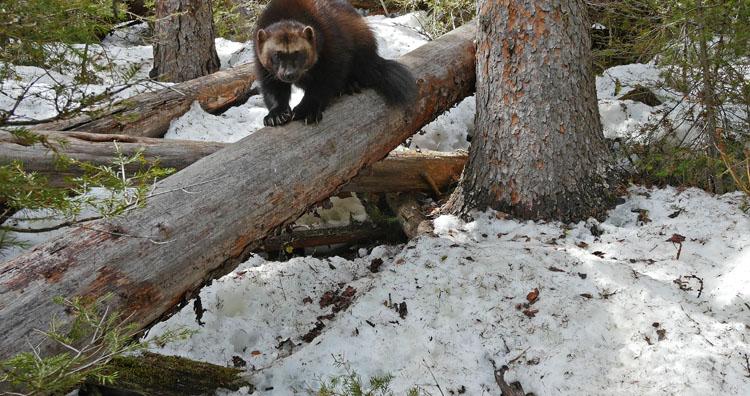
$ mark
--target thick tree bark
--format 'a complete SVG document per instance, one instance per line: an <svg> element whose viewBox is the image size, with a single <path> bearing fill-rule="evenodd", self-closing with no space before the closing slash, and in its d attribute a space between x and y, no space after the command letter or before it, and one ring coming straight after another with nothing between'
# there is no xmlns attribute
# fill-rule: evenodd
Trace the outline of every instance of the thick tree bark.
<svg viewBox="0 0 750 396"><path fill-rule="evenodd" d="M56 350L55 344L45 340L32 329L46 329L54 317L63 327L72 321L52 299L57 296L99 296L111 292L110 309L128 315L137 327L146 327L193 293L208 280L227 272L243 261L258 242L272 230L296 219L311 205L332 195L362 168L383 158L400 143L428 122L474 90L475 24L469 24L407 54L400 59L416 76L419 89L418 101L409 109L389 108L373 90L341 99L332 105L319 125L306 125L296 121L283 127L265 128L195 163L158 183L144 207L134 208L121 218L89 222L36 247L30 252L0 265L0 355L0 359L27 349L27 342L41 342L41 352L47 354Z"/></svg>
<svg viewBox="0 0 750 396"><path fill-rule="evenodd" d="M110 165L117 151L129 157L141 149L145 159L152 162L158 160L160 166L180 170L199 160L227 146L227 143L140 138L124 135L109 135L76 132L33 131L38 135L44 136L50 144L60 152L71 158L97 165ZM388 157L361 170L355 178L341 188L341 192L434 192L434 189L445 190L458 180L467 158L467 154L409 150L391 153ZM9 132L0 131L0 165L20 161L26 170L45 176L53 186L66 186L66 177L82 175L82 170L76 167L61 170L57 165L53 153L42 144L24 145ZM128 171L137 170L138 164L132 164Z"/></svg>
<svg viewBox="0 0 750 396"><path fill-rule="evenodd" d="M489 207L521 217L535 219L555 219L570 221L602 214L610 200L610 192L606 182L606 160L609 155L603 137L599 118L590 50L590 42L583 1L537 0L480 0L478 4L479 29L477 43L477 105L476 130L460 186L448 202L447 209L459 213Z"/></svg>
<svg viewBox="0 0 750 396"><path fill-rule="evenodd" d="M221 65L215 48L211 1L199 0L156 0L156 12L154 54L154 66L150 73L151 77L162 81L181 82L210 74L218 70Z"/></svg>
<svg viewBox="0 0 750 396"><path fill-rule="evenodd" d="M186 113L194 101L198 101L203 109L208 112L220 111L245 100L253 93L252 84L254 80L254 64L244 64L233 68L171 86L155 92L149 92L137 95L113 104L112 106L67 119L34 125L33 130L64 131L70 130L106 134L124 134L133 136L162 137L167 131L172 120Z"/></svg>

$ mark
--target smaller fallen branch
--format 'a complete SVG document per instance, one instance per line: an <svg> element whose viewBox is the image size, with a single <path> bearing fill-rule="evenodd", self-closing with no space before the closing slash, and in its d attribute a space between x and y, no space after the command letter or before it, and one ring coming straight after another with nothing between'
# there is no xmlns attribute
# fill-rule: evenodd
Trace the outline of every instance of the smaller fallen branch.
<svg viewBox="0 0 750 396"><path fill-rule="evenodd" d="M194 101L198 101L203 109L208 112L218 112L247 99L252 93L252 84L254 80L254 68L252 64L246 64L164 88L158 91L139 94L113 104L109 107L63 120L33 125L34 130L71 130L107 134L122 134L149 137L162 137L167 130L171 121L187 112Z"/></svg>
<svg viewBox="0 0 750 396"><path fill-rule="evenodd" d="M509 369L508 365L504 365L498 369L494 361L490 360L493 367L495 380L501 390L501 396L521 396L534 395L530 393L529 394L525 393L521 385L518 381L513 382L509 384L504 380L504 375Z"/></svg>
<svg viewBox="0 0 750 396"><path fill-rule="evenodd" d="M262 244L263 250L267 252L275 252L284 251L289 254L293 249L340 244L351 244L368 241L397 241L400 234L398 227L388 226L385 224L377 225L369 223L356 224L340 227L323 228L288 232L284 232L279 235L270 236L265 239Z"/></svg>
<svg viewBox="0 0 750 396"><path fill-rule="evenodd" d="M9 164L15 161L21 162L27 172L34 172L47 178L52 186L66 186L66 178L80 176L84 173L82 169L74 166L62 169L58 166L55 154L47 145L51 146L58 152L76 161L89 163L93 165L111 165L113 158L119 153L127 157L131 157L142 149L144 159L150 162L158 160L160 167L182 169L202 158L227 146L222 143L184 141L157 139L114 134L108 135L80 132L33 131L33 134L44 137L45 143L37 142L30 145L7 131L0 131L0 165ZM127 173L136 170L141 165L134 163L126 167Z"/></svg>
<svg viewBox="0 0 750 396"><path fill-rule="evenodd" d="M410 239L414 238L418 236L432 232L432 227L431 223L424 214L423 214L415 193L407 193L405 194L386 194L386 201L393 212L395 213L405 235Z"/></svg>

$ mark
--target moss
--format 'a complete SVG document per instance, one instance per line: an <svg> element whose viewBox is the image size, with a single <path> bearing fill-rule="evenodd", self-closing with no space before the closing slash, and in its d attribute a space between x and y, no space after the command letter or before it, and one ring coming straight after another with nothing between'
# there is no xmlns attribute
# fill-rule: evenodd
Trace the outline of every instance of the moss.
<svg viewBox="0 0 750 396"><path fill-rule="evenodd" d="M216 389L222 388L232 390L237 390L241 387L248 386L253 389L252 385L240 377L242 370L205 363L174 356L165 356L146 352L143 356L116 357L107 368L106 373L117 372L117 378L113 385L100 385L91 379L80 395L164 395L164 396L213 394Z"/></svg>

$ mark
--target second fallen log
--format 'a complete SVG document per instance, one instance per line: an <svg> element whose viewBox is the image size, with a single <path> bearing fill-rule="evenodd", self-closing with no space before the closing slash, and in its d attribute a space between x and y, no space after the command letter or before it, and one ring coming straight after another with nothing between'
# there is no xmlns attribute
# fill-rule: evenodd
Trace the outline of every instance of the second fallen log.
<svg viewBox="0 0 750 396"><path fill-rule="evenodd" d="M109 134L111 135L77 132L33 131L62 154L79 161L85 161L95 165L111 165L113 158L118 152L126 156L132 156L139 150L143 150L144 158L149 161L159 160L160 166L180 170L206 156L226 147L227 143L159 139ZM341 192L400 192L411 191L432 192L436 189L444 190L451 184L457 181L467 159L467 153L454 153L404 150L394 152L384 159L362 169L354 179L341 188ZM83 171L76 167L60 169L52 151L40 143L28 145L7 131L0 131L0 165L20 161L26 171L45 176L53 186L65 186L65 178L83 175ZM139 164L132 164L134 171Z"/></svg>

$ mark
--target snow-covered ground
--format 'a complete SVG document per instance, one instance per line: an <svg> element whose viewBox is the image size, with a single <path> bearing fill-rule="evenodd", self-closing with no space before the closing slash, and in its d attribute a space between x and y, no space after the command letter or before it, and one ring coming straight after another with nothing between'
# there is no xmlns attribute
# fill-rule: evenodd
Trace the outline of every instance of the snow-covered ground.
<svg viewBox="0 0 750 396"><path fill-rule="evenodd" d="M168 320L153 327L147 338L180 326L195 329L197 334L155 351L226 365L243 365L261 395L304 394L319 387L320 381L345 372L334 361L344 362L364 378L393 374L392 389L399 395L415 385L432 394L499 394L490 360L511 366L507 379L520 381L526 391L541 395L663 395L750 394L750 221L747 198L738 193L715 196L696 190L630 188L626 199L601 223L591 220L574 225L512 221L495 212L477 213L469 223L447 215L435 220L435 234L421 237L403 246L383 246L361 251L358 259L297 257L285 262L270 262L256 255L199 293L205 313L197 319L192 303ZM664 88L658 69L653 63L613 67L597 78L597 95L606 137L635 138L648 123L659 119L681 99ZM266 111L259 96L218 116L206 113L197 104L171 125L167 138L234 142L259 129ZM409 147L445 151L467 149L474 125L475 102L470 96L410 139ZM394 58L424 43L415 14L397 18L369 17L384 56ZM136 67L143 78L151 67L151 48L135 27L108 38L102 46L122 69ZM357 198L331 199L333 207L299 219L297 227L339 226L367 218ZM223 66L247 63L253 50L249 45L216 39ZM37 119L55 115L54 108L41 95L19 105L20 113ZM639 85L651 89L664 104L653 106L619 98ZM42 70L18 68L22 81L33 81ZM86 88L97 92L113 82L102 75L102 85ZM19 81L4 81L2 89L19 89ZM296 89L292 100L300 101L302 92ZM37 234L34 243L52 235ZM52 86L47 75L38 81ZM0 98L0 107L8 107L7 99ZM56 73L53 80L71 77Z"/></svg>
<svg viewBox="0 0 750 396"><path fill-rule="evenodd" d="M399 395L415 385L437 395L436 381L445 392L465 388L468 395L499 394L489 359L512 367L507 377L521 381L526 391L541 395L738 395L750 392L750 379L745 356L750 353L750 219L739 207L747 203L740 193L714 196L699 190L631 188L626 202L613 209L605 222L590 221L572 225L504 220L494 212L477 213L471 223L446 215L435 220L436 236L421 237L402 247L378 247L353 260L302 257L283 262L267 262L257 255L201 292L203 326L198 325L192 304L151 330L149 338L168 330L186 326L199 332L190 338L155 351L225 365L246 361L249 377L263 395L303 394L320 386L320 379L345 373L333 360L346 362L364 378L393 374L392 389ZM678 260L678 244L666 241L676 234L685 236ZM530 305L526 295L538 289L538 298ZM394 307L405 302L407 312L401 316ZM374 274L369 268L378 259L384 262Z"/></svg>

